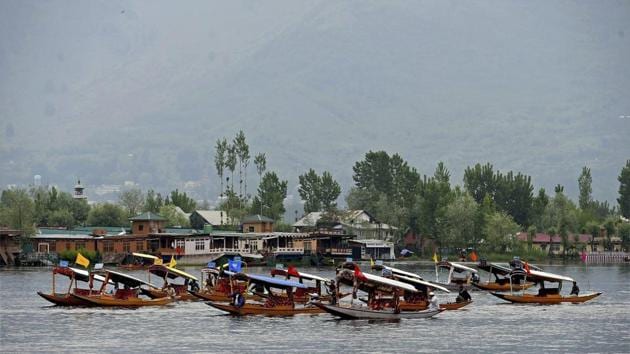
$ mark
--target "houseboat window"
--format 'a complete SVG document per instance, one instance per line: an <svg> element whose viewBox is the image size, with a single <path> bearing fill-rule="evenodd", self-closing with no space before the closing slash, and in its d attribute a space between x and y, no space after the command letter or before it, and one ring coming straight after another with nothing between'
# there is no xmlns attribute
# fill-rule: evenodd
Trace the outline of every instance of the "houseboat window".
<svg viewBox="0 0 630 354"><path fill-rule="evenodd" d="M82 242L76 242L76 248L77 250L84 249L86 248L85 243L85 242L80 241Z"/></svg>
<svg viewBox="0 0 630 354"><path fill-rule="evenodd" d="M56 241L53 240L48 242L49 246L49 252L57 252L56 245Z"/></svg>
<svg viewBox="0 0 630 354"><path fill-rule="evenodd" d="M144 241L140 240L137 240L136 243L136 251L144 251Z"/></svg>
<svg viewBox="0 0 630 354"><path fill-rule="evenodd" d="M38 252L41 253L49 253L49 244L47 243L39 243L38 246Z"/></svg>
<svg viewBox="0 0 630 354"><path fill-rule="evenodd" d="M142 224L138 225L138 231L143 231L144 226L145 225Z"/></svg>
<svg viewBox="0 0 630 354"><path fill-rule="evenodd" d="M195 243L195 250L205 250L205 245L204 240L196 240Z"/></svg>
<svg viewBox="0 0 630 354"><path fill-rule="evenodd" d="M286 241L286 247L289 248L293 248L293 239L291 238L287 238Z"/></svg>
<svg viewBox="0 0 630 354"><path fill-rule="evenodd" d="M131 248L130 246L131 242L127 240L126 240L124 241L123 242L123 252L127 253L131 252Z"/></svg>
<svg viewBox="0 0 630 354"><path fill-rule="evenodd" d="M104 253L113 253L114 251L113 241L105 241L104 243L104 247L103 249Z"/></svg>
<svg viewBox="0 0 630 354"><path fill-rule="evenodd" d="M176 245L175 243L176 248L183 249L181 250L185 249L185 241L183 240L176 240Z"/></svg>
<svg viewBox="0 0 630 354"><path fill-rule="evenodd" d="M72 243L70 242L66 242L66 250L71 250L72 248Z"/></svg>
<svg viewBox="0 0 630 354"><path fill-rule="evenodd" d="M249 226L248 228L248 232L254 232L255 230L254 226Z"/></svg>

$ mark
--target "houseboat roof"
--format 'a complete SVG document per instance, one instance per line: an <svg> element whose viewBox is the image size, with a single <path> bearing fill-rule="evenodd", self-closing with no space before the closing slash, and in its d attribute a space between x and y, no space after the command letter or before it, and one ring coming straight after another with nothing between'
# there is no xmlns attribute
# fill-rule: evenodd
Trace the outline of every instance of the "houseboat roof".
<svg viewBox="0 0 630 354"><path fill-rule="evenodd" d="M349 242L363 244L365 247L370 248L393 247L393 243L391 242L387 242L382 240L374 239L364 239L358 240L354 239L356 240L349 240Z"/></svg>
<svg viewBox="0 0 630 354"><path fill-rule="evenodd" d="M248 223L265 222L269 222L273 223L275 221L274 220L268 217L257 214L255 215L250 215L243 218L242 223Z"/></svg>
<svg viewBox="0 0 630 354"><path fill-rule="evenodd" d="M128 219L131 221L166 221L167 219L159 215L160 214L153 213L149 211L135 216Z"/></svg>

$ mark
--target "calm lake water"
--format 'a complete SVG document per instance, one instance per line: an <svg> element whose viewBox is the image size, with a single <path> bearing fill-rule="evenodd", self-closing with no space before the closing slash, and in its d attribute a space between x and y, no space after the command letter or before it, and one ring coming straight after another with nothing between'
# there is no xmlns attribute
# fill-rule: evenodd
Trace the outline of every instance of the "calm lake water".
<svg viewBox="0 0 630 354"><path fill-rule="evenodd" d="M603 291L603 295L585 304L575 305L568 304L548 306L511 305L483 292L472 292L474 302L462 311L445 312L432 319L403 320L395 322L337 320L327 314L311 316L305 315L283 318L253 316L240 318L226 315L200 302L182 302L159 308L144 308L135 310L91 308L87 309L54 307L36 294L38 290L49 292L51 287L51 270L46 268L14 269L0 269L0 352L263 352L475 352L484 353L507 352L589 352L593 353L630 352L630 267L626 265L612 266L596 266L570 265L566 266L545 266L545 270L570 276L577 280L582 292ZM433 267L412 264L395 264L400 268L420 273L428 279L435 279ZM332 277L333 269L300 268L306 272ZM269 273L267 268L251 268L252 273ZM440 295L440 301L452 300L456 294ZM189 267L185 271L198 275L198 269ZM145 272L130 272L144 278Z"/></svg>

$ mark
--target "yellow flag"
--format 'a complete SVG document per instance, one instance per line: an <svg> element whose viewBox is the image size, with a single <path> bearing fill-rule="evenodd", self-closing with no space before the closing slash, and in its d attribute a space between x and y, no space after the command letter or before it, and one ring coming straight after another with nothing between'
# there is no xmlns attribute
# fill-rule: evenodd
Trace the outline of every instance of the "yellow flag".
<svg viewBox="0 0 630 354"><path fill-rule="evenodd" d="M169 267L173 268L175 267L177 263L174 258L174 255L172 255L172 257L169 263Z"/></svg>
<svg viewBox="0 0 630 354"><path fill-rule="evenodd" d="M163 261L162 258L156 258L154 261L154 265L163 265Z"/></svg>
<svg viewBox="0 0 630 354"><path fill-rule="evenodd" d="M88 259L79 253L77 253L77 258L76 256L75 264L81 265L85 267L86 268L88 268L90 263L89 259Z"/></svg>
<svg viewBox="0 0 630 354"><path fill-rule="evenodd" d="M438 261L437 253L435 251L434 254L432 258L432 259L436 264Z"/></svg>
<svg viewBox="0 0 630 354"><path fill-rule="evenodd" d="M371 256L370 261L371 267L374 267L375 263L372 257Z"/></svg>

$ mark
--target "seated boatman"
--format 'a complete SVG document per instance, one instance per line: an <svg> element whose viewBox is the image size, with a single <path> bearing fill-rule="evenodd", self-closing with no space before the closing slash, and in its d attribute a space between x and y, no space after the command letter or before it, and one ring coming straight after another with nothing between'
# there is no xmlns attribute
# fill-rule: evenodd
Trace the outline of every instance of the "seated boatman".
<svg viewBox="0 0 630 354"><path fill-rule="evenodd" d="M573 295L578 296L580 291L579 287L578 287L576 282L573 282L572 290L571 291L570 295Z"/></svg>
<svg viewBox="0 0 630 354"><path fill-rule="evenodd" d="M471 296L463 286L460 286L459 291L459 293L456 299L456 302L460 303L461 302L466 302L471 300Z"/></svg>

